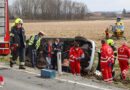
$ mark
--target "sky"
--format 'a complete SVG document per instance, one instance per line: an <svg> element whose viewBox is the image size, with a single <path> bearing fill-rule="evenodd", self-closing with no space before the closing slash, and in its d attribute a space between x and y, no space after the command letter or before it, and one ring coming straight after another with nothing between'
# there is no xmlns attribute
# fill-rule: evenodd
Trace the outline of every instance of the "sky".
<svg viewBox="0 0 130 90"><path fill-rule="evenodd" d="M87 4L89 10L93 12L98 11L122 11L125 7L125 9L130 11L130 0L74 0L72 1L82 2L86 4ZM13 2L14 1L16 0L9 0L9 2L10 6Z"/></svg>

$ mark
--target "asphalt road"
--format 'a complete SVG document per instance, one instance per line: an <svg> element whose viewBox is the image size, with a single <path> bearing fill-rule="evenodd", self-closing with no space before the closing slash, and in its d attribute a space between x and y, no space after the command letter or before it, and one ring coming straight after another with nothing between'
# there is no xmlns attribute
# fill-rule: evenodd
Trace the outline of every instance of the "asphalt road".
<svg viewBox="0 0 130 90"><path fill-rule="evenodd" d="M70 81L66 81L66 78L65 80L61 79L45 79L41 78L38 74L33 74L26 72L15 70L8 68L0 67L0 76L1 74L4 78L4 80L6 84L3 88L0 88L0 90L111 90L108 88L103 88L99 86L93 86L81 83L77 83ZM116 90L116 88L113 88L113 90Z"/></svg>

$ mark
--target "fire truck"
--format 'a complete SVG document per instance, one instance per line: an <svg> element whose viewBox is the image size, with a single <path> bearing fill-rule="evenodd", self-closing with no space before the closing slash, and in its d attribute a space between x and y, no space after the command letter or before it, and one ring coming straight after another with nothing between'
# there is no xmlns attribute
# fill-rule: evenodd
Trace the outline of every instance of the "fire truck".
<svg viewBox="0 0 130 90"><path fill-rule="evenodd" d="M0 55L6 56L7 55L10 53L10 48L9 50L10 45L9 40L9 24L8 9L8 0L0 0Z"/></svg>

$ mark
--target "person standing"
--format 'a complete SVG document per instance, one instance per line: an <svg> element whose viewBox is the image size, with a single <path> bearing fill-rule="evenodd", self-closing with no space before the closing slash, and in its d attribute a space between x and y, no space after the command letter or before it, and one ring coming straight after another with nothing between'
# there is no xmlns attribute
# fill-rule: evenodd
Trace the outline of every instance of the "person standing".
<svg viewBox="0 0 130 90"><path fill-rule="evenodd" d="M112 80L111 66L114 62L114 54L112 48L107 44L105 40L103 40L101 41L102 47L100 51L101 51L101 58L100 62L101 66L101 70L103 78L104 81L107 82L112 82L113 78Z"/></svg>
<svg viewBox="0 0 130 90"><path fill-rule="evenodd" d="M73 76L74 75L80 76L80 60L86 57L85 56L85 55L81 48L79 47L79 43L75 41L74 44L74 46L70 48L69 52L69 56L70 66Z"/></svg>
<svg viewBox="0 0 130 90"><path fill-rule="evenodd" d="M61 44L59 39L57 38L53 44L52 46L54 54L53 53L52 59L52 63L53 69L56 69L57 67L57 54L58 52L62 52L63 51L63 47L62 44Z"/></svg>
<svg viewBox="0 0 130 90"><path fill-rule="evenodd" d="M12 27L10 33L10 40L11 54L10 67L13 67L13 64L15 64L18 57L19 57L19 61L20 65L19 64L19 69L25 69L24 64L25 66L25 52L26 42L26 38L25 31L22 25L23 25L23 20L19 18L15 20L15 26Z"/></svg>
<svg viewBox="0 0 130 90"><path fill-rule="evenodd" d="M30 57L32 65L32 67L35 67L37 64L37 52L40 46L41 41L42 37L46 34L41 31L36 35L33 35L30 39L28 45Z"/></svg>
<svg viewBox="0 0 130 90"><path fill-rule="evenodd" d="M43 51L45 52L46 58L46 68L49 69L51 68L51 58L53 53L52 48L52 40L48 40L47 44L44 45L44 50Z"/></svg>
<svg viewBox="0 0 130 90"><path fill-rule="evenodd" d="M128 46L127 47L127 42L125 42L125 44L124 42L122 46L118 48L118 58L121 71L121 79L126 79L126 76L125 76L127 72L129 69L129 62L128 64L130 57L130 50Z"/></svg>
<svg viewBox="0 0 130 90"><path fill-rule="evenodd" d="M112 50L113 48L114 56L114 63L112 65L112 75L114 78L115 73L114 69L114 65L116 60L117 54L117 48L115 46L114 40L110 39L108 39L107 42L108 45L111 46Z"/></svg>

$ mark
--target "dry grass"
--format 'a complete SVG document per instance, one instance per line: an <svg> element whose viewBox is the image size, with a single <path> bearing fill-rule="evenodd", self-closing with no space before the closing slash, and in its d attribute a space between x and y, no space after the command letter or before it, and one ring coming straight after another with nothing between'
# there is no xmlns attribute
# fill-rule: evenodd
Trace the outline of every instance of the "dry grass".
<svg viewBox="0 0 130 90"><path fill-rule="evenodd" d="M101 47L100 40L105 38L105 30L109 25L113 25L115 21L113 20L106 20L102 21L60 21L46 22L42 22L24 23L24 26L26 33L28 39L31 35L37 34L39 31L43 31L47 34L46 37L60 37L69 38L73 38L78 35L86 37L88 39L94 40L96 43L99 50L99 47ZM122 23L123 21L125 25L127 29L126 28L125 35L129 42L129 48L130 46L130 30L129 32L130 26L130 20L123 20ZM119 47L121 44L122 40L117 40L115 41L117 46Z"/></svg>
<svg viewBox="0 0 130 90"><path fill-rule="evenodd" d="M105 37L105 33L104 32L107 26L111 25L116 21L112 20L106 20L104 21L64 21L54 22L56 21L50 22L44 22L28 23L24 23L24 27L26 31L27 38L28 38L32 35L38 33L39 31L43 31L47 34L46 37L72 37L72 38L78 35L79 35L83 36L87 38L95 41L98 47L100 46L100 40L104 38ZM130 42L130 30L129 32L130 26L130 20L125 20L123 21L126 27L127 27L125 35ZM118 40L117 42L116 40L117 46L119 46L122 40Z"/></svg>

